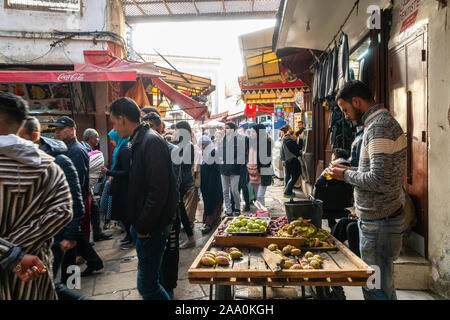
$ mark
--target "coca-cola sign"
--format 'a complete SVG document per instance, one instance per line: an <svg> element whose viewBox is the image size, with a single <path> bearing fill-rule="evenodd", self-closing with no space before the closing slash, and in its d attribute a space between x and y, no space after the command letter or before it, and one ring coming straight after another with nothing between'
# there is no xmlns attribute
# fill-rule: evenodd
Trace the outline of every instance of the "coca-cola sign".
<svg viewBox="0 0 450 320"><path fill-rule="evenodd" d="M79 82L84 81L84 74L82 73L62 73L58 75L57 80L57 81L64 82Z"/></svg>

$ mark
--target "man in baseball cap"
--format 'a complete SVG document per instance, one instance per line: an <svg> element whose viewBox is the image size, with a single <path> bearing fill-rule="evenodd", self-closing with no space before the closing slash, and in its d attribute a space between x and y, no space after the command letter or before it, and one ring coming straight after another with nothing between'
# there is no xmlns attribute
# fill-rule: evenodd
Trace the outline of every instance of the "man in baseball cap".
<svg viewBox="0 0 450 320"><path fill-rule="evenodd" d="M74 120L67 116L61 116L54 124L56 136L57 139L63 141L66 145L68 149L66 154L72 161L77 171L82 193L84 205L87 205L87 201L89 194L89 158L88 153L86 150L76 138L76 124ZM90 218L89 211L85 211L85 217L83 220L81 225L83 232L77 240L77 251L87 262L87 269L82 272L80 276L90 275L90 274L103 268L103 263L101 259L89 243L90 223Z"/></svg>

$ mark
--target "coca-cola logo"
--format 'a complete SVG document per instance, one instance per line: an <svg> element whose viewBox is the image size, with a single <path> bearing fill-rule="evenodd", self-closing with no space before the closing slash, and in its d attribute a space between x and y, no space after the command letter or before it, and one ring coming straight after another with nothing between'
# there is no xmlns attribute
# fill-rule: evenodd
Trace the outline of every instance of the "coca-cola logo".
<svg viewBox="0 0 450 320"><path fill-rule="evenodd" d="M84 74L82 73L61 73L63 74L59 74L57 78L58 81L69 81L71 82L84 81Z"/></svg>

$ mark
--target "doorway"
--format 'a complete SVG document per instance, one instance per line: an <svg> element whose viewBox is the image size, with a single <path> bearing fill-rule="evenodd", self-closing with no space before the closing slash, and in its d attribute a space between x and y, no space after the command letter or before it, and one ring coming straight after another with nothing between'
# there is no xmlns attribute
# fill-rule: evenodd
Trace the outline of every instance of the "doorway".
<svg viewBox="0 0 450 320"><path fill-rule="evenodd" d="M405 189L414 201L418 221L413 231L424 238L423 248L419 248L427 258L428 254L428 140L427 119L428 109L427 86L428 55L427 40L427 27L420 32L407 39L401 44L390 50L389 55L389 103L391 112L403 128L408 141L407 150L406 174L404 184Z"/></svg>

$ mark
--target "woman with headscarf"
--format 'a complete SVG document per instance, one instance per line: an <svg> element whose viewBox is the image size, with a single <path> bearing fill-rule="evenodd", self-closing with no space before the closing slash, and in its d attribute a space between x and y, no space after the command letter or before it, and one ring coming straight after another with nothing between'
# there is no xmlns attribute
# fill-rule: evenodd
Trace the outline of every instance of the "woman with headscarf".
<svg viewBox="0 0 450 320"><path fill-rule="evenodd" d="M202 159L200 169L201 184L200 188L204 204L204 208L203 221L204 225L201 229L201 233L205 234L209 233L215 223L220 217L222 211L223 199L223 195L220 171L218 164L214 162L215 152L214 144L208 136L202 136L200 140L202 151Z"/></svg>
<svg viewBox="0 0 450 320"><path fill-rule="evenodd" d="M128 180L131 157L131 148L128 146L129 138L122 139L115 130L111 130L108 134L111 139L117 143L113 153L113 163L109 171L105 166L102 170L102 173L112 178L110 184L109 193L112 200L111 211L111 220L121 221L125 228L126 236L122 241L121 249L128 249L133 247L133 241L130 232L130 226L126 214L126 207L128 195Z"/></svg>
<svg viewBox="0 0 450 320"><path fill-rule="evenodd" d="M175 124L175 131L173 137L173 141L180 149L181 164L180 179L181 183L179 188L180 196L180 201L179 205L180 211L180 218L188 239L182 242L179 247L183 249L194 247L196 244L193 228L193 221L190 221L186 208L186 202L187 198L186 195L191 195L195 188L195 184L192 169L195 158L195 152L194 147L191 141L192 137L192 131L188 121L181 121ZM184 141L184 138L189 139L188 141ZM184 150L189 153L185 155Z"/></svg>
<svg viewBox="0 0 450 320"><path fill-rule="evenodd" d="M265 126L261 124L257 124L252 127L250 134L249 160L247 165L247 169L249 174L249 181L252 185L257 200L263 205L265 205L265 199L264 199L267 186L270 186L272 182L272 175L269 173L271 164L271 152L272 144L270 138L267 136ZM260 147L265 143L266 143L267 154L263 154L264 148L261 151ZM263 157L266 157L270 160L262 162Z"/></svg>

